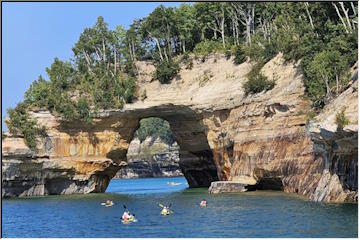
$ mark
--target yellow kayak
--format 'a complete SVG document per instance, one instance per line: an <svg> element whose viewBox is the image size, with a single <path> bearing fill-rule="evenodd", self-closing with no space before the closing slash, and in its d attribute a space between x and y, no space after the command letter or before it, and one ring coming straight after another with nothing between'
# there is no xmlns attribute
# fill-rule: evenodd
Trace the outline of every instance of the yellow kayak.
<svg viewBox="0 0 360 240"><path fill-rule="evenodd" d="M129 224L127 223L138 222L136 221L138 220L133 217L129 218L131 219L125 220L123 219L121 220L123 224Z"/></svg>
<svg viewBox="0 0 360 240"><path fill-rule="evenodd" d="M165 211L167 210L164 211L163 209L160 214L166 216L166 215L170 215L173 214L173 211L169 210Z"/></svg>

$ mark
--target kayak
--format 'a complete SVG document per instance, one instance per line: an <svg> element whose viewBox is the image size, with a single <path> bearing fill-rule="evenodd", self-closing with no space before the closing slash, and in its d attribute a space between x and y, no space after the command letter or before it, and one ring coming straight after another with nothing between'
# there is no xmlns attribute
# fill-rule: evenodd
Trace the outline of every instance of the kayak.
<svg viewBox="0 0 360 240"><path fill-rule="evenodd" d="M110 207L114 205L114 204L112 201L110 204L102 203L100 204L106 207Z"/></svg>
<svg viewBox="0 0 360 240"><path fill-rule="evenodd" d="M138 220L133 217L127 220L121 219L123 220L121 220L123 224L128 224L134 222L138 222L136 221Z"/></svg>
<svg viewBox="0 0 360 240"><path fill-rule="evenodd" d="M161 213L160 214L164 216L170 215L173 214L173 211L161 211Z"/></svg>

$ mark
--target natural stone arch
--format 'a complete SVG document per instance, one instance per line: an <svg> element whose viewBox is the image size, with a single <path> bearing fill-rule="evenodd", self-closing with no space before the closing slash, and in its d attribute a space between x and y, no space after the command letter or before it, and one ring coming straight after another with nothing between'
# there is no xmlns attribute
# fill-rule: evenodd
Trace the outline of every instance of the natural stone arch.
<svg viewBox="0 0 360 240"><path fill-rule="evenodd" d="M142 110L135 111L131 114L127 114L128 121L135 123L126 138L126 142L130 143L133 138L135 132L139 127L139 123L141 119L152 117L157 117L168 121L169 125L174 137L180 148L180 160L179 165L183 174L187 180L190 187L206 187L210 186L211 182L218 180L217 169L214 161L213 154L208 142L206 134L206 128L202 123L202 117L190 108L185 106L165 105ZM127 149L117 149L109 152L106 156L117 162L122 160L124 161L126 157L126 153ZM122 134L122 129L119 129L122 136L126 136L126 134ZM109 118L117 117L110 114Z"/></svg>

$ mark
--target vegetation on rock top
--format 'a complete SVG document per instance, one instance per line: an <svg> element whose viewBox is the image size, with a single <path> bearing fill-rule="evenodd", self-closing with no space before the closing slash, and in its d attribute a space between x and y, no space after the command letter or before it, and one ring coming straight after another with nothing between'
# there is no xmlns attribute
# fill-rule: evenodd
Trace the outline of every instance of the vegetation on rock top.
<svg viewBox="0 0 360 240"><path fill-rule="evenodd" d="M73 61L62 61L56 58L51 66L46 69L49 79L45 80L41 75L25 93L24 101L18 107L9 110L8 128L23 134L28 144L33 145L33 140L39 131L35 120L29 120L25 110L36 107L45 108L66 121L78 120L90 123L98 110L113 108L122 108L125 103L131 103L135 98L135 82L138 71L135 63L140 60L151 60L155 62L156 68L153 78L163 83L169 83L179 70L178 63L174 60L177 55L184 55L183 60L187 61L186 68L192 69L193 62L185 57L191 52L205 60L207 55L214 52L224 53L228 59L232 55L235 64L241 64L248 58L262 66L281 51L286 61L300 61L307 96L313 101L313 107L323 107L330 99L339 94L346 88L349 76L349 69L357 61L357 17L358 5L353 2L212 2L200 2L193 4L183 4L178 7L165 7L161 5L143 19L135 19L128 29L118 25L114 30L109 30L107 24L100 15L94 26L84 29L72 50L74 55ZM243 86L247 95L272 89L277 82L267 79L257 70L248 75L248 81Z"/></svg>

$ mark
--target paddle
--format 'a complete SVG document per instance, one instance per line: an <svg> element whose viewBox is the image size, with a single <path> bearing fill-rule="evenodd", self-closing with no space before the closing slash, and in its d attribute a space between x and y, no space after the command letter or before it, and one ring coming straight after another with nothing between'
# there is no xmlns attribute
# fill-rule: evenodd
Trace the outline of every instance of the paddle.
<svg viewBox="0 0 360 240"><path fill-rule="evenodd" d="M131 214L129 210L127 208L125 204L123 204L123 208L126 210L128 210L129 214L135 217L135 214Z"/></svg>

